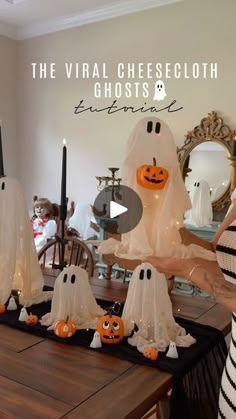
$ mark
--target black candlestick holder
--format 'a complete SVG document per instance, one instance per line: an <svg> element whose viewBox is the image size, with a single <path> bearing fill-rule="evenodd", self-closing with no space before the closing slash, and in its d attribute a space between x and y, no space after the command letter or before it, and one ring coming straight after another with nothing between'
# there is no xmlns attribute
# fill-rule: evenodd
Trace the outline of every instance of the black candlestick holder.
<svg viewBox="0 0 236 419"><path fill-rule="evenodd" d="M58 264L54 263L52 264L52 268L55 269L60 269L61 271L67 266L67 262L65 260L65 248L68 241L65 237L65 221L67 217L67 204L61 204L59 207L60 224L59 225L59 234L56 235L56 239L58 243L59 253L59 262Z"/></svg>
<svg viewBox="0 0 236 419"><path fill-rule="evenodd" d="M121 184L122 179L117 177L116 175L119 169L120 168L108 168L108 169L111 173L111 175L110 176L104 175L106 176L96 176L98 183L97 189L100 191L105 188L107 188L111 186L113 187L118 186L118 188Z"/></svg>

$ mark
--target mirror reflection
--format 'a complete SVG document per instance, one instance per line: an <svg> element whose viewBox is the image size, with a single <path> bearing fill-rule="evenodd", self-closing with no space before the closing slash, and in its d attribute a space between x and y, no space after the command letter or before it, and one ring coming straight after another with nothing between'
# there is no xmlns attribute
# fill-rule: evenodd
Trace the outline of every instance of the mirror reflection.
<svg viewBox="0 0 236 419"><path fill-rule="evenodd" d="M213 111L201 120L199 125L195 126L192 130L187 132L184 143L181 147L177 147L177 151L183 178L189 193L196 180L202 180L209 184L210 198L213 211L213 221L222 221L231 202L230 195L233 190L236 186L236 164L233 163L236 156L236 131L232 131L231 129L215 111Z"/></svg>
<svg viewBox="0 0 236 419"><path fill-rule="evenodd" d="M191 209L185 213L185 223L198 227L209 225L213 222L213 214L211 198L210 190L208 182L202 179L201 179L195 181L189 193L190 198L192 205Z"/></svg>
<svg viewBox="0 0 236 419"><path fill-rule="evenodd" d="M208 183L210 190L210 197L212 204L225 194L230 185L230 175L231 173L230 162L227 158L227 150L222 145L215 142L207 142L205 141L198 145L189 153L188 166L188 170L186 175L185 182L188 191L190 192L197 179L204 179Z"/></svg>

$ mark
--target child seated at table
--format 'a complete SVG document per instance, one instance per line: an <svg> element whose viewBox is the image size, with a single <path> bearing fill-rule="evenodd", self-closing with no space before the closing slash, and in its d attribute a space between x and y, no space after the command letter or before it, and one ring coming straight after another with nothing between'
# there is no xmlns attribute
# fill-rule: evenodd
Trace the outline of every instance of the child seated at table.
<svg viewBox="0 0 236 419"><path fill-rule="evenodd" d="M34 240L37 252L39 252L43 246L47 243L48 239L52 238L55 236L57 229L57 225L53 217L53 205L48 199L44 198L40 198L35 201L33 205L34 211L34 215L31 220L33 229Z"/></svg>

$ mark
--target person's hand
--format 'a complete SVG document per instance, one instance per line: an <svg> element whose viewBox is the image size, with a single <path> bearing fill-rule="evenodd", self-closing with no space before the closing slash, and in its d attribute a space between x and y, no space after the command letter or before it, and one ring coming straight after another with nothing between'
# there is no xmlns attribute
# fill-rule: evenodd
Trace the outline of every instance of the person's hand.
<svg viewBox="0 0 236 419"><path fill-rule="evenodd" d="M211 242L212 247L214 252L216 252L217 241L215 241L214 238Z"/></svg>
<svg viewBox="0 0 236 419"><path fill-rule="evenodd" d="M185 259L169 258L156 257L152 256L147 258L147 261L153 265L159 272L163 273L168 276L172 275L181 277L187 279L188 279L190 271L194 265L193 260L191 259Z"/></svg>

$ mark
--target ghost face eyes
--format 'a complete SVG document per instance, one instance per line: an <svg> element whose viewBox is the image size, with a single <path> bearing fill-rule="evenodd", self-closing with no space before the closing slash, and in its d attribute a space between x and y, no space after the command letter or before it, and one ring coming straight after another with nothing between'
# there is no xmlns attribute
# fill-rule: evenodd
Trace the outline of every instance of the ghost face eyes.
<svg viewBox="0 0 236 419"><path fill-rule="evenodd" d="M74 274L71 275L71 279L70 277L69 279L67 274L64 274L63 279L63 283L67 283L71 282L71 284L74 284L76 279L76 275Z"/></svg>
<svg viewBox="0 0 236 419"><path fill-rule="evenodd" d="M139 275L139 279L141 280L146 279L150 280L152 275L151 269L146 269L148 270L142 269L141 270Z"/></svg>
<svg viewBox="0 0 236 419"><path fill-rule="evenodd" d="M200 186L200 182L195 182L194 185L194 187L199 187Z"/></svg>
<svg viewBox="0 0 236 419"><path fill-rule="evenodd" d="M148 133L155 132L157 134L159 134L160 133L161 125L159 122L156 122L156 124L151 121L148 121L147 124L147 131Z"/></svg>
<svg viewBox="0 0 236 419"><path fill-rule="evenodd" d="M5 190L5 182L2 182L1 185L1 190Z"/></svg>

